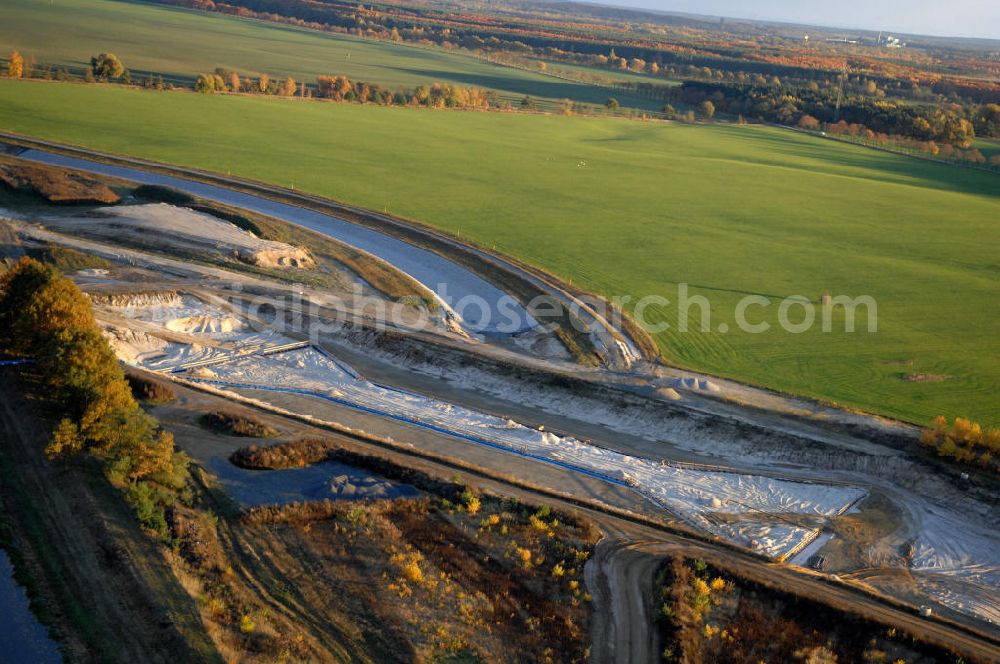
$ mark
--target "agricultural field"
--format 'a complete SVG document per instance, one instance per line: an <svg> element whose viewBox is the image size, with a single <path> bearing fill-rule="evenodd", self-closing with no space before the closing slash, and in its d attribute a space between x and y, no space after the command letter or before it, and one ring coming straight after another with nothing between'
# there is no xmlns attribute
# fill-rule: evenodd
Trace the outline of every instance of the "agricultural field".
<svg viewBox="0 0 1000 664"><path fill-rule="evenodd" d="M575 78L585 81L590 80L603 82L610 81L625 83L646 83L661 86L671 86L680 85L680 81L627 70L625 71L594 67L555 60L534 60L535 63L544 62L546 67L546 71L553 74Z"/></svg>
<svg viewBox="0 0 1000 664"><path fill-rule="evenodd" d="M577 285L611 296L662 295L672 303L647 310L649 321L672 323L655 337L667 362L924 424L938 413L966 416L996 427L995 396L1000 388L1000 345L994 327L998 270L995 220L1000 216L999 180L992 174L905 158L767 127L697 126L607 119L468 112L442 112L290 100L153 92L106 86L0 81L0 129L267 181L424 222L535 264ZM795 294L815 302L823 292L854 297L868 294L878 302L878 332L867 333L863 314L854 334L842 333L843 320L834 318L834 332L823 332L818 324L798 335L781 330L777 322L778 300ZM693 330L676 330L678 284L711 303L711 330L698 330L699 307L692 308ZM772 324L765 334L739 332L733 318L737 302L748 294L772 298L771 306L753 308L747 318ZM802 307L792 307L791 320L801 321Z"/></svg>
<svg viewBox="0 0 1000 664"><path fill-rule="evenodd" d="M603 104L609 96L608 89L488 63L468 54L315 31L219 14L140 3L80 0L56 0L40 3L29 0L12 0L4 3L0 37L4 55L13 48L44 65L65 66L78 75L89 63L90 57L104 51L116 53L137 78L152 74L189 87L199 73L211 72L217 67L235 70L246 76L292 77L312 84L318 75L344 74L353 80L407 88L438 82L495 90L503 99L516 104L527 94L542 100L543 108L565 98L589 104ZM651 101L618 96L620 103L643 108L659 107Z"/></svg>

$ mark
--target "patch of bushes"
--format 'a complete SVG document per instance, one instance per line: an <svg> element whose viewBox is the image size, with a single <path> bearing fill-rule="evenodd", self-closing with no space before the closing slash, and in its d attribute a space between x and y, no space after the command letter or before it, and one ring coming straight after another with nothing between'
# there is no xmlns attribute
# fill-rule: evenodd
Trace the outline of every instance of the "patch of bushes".
<svg viewBox="0 0 1000 664"><path fill-rule="evenodd" d="M314 438L300 439L263 447L253 445L239 449L231 455L231 461L236 465L243 468L257 470L269 470L284 469L307 466L326 460L337 446L330 439Z"/></svg>
<svg viewBox="0 0 1000 664"><path fill-rule="evenodd" d="M134 397L152 404L161 404L176 401L176 392L170 383L132 372L126 372L126 377Z"/></svg>
<svg viewBox="0 0 1000 664"><path fill-rule="evenodd" d="M663 645L662 660L669 662L711 662L740 664L760 661L822 663L845 662L954 661L953 655L897 630L772 586L741 578L736 570L722 570L701 560L691 560L679 555L667 561L657 578L655 592L661 602L660 625Z"/></svg>
<svg viewBox="0 0 1000 664"><path fill-rule="evenodd" d="M160 185L140 185L134 189L132 193L135 197L149 201L156 202L161 202L170 204L183 206L194 203L195 199L191 195L176 189Z"/></svg>
<svg viewBox="0 0 1000 664"><path fill-rule="evenodd" d="M958 416L950 426L945 416L938 416L933 422L931 427L922 433L920 441L922 446L932 449L938 456L961 464L977 466L984 469L1000 472L1000 429L992 429L984 430L981 425Z"/></svg>
<svg viewBox="0 0 1000 664"><path fill-rule="evenodd" d="M102 258L66 247L54 245L48 245L43 247L33 247L26 250L27 255L41 262L51 266L63 272L72 272L84 269L108 269L112 268L112 263Z"/></svg>
<svg viewBox="0 0 1000 664"><path fill-rule="evenodd" d="M200 419L201 424L206 428L215 431L241 437L270 438L278 435L278 430L271 426L252 416L223 411L214 411L203 415Z"/></svg>

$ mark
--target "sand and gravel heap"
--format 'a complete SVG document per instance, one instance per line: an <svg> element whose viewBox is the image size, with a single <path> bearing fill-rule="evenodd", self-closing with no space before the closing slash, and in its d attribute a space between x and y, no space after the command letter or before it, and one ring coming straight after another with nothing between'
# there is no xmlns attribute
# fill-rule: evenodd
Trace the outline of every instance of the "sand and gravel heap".
<svg viewBox="0 0 1000 664"><path fill-rule="evenodd" d="M47 224L63 232L78 233L101 239L123 241L169 252L202 256L210 255L268 268L311 268L316 263L306 250L285 243L261 239L229 222L208 214L164 203L99 208L90 214L73 217L49 219Z"/></svg>

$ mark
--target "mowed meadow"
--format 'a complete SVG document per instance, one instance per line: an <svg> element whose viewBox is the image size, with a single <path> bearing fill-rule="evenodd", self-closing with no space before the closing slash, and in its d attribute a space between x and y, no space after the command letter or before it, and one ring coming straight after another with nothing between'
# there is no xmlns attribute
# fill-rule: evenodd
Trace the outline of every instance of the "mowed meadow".
<svg viewBox="0 0 1000 664"><path fill-rule="evenodd" d="M1000 179L991 174L906 158L772 128L722 125L697 126L594 118L420 110L298 100L143 91L110 86L2 80L0 84L0 129L276 183L428 223L530 262L586 288L611 296L661 295L675 302L679 283L712 302L712 330L678 332L674 306L653 307L653 319L673 326L655 336L667 362L922 423L937 414L968 416L990 425L1000 425L1000 340L996 328L1000 290ZM798 335L781 330L777 322L778 299L796 294L815 301L824 293L874 297L878 304L878 333L867 333L863 315L857 332L824 332L819 324ZM748 318L772 325L768 333L750 334L735 329L736 302L750 293L773 298L772 306L751 308ZM941 380L905 380L921 373ZM802 308L793 308L790 318L800 321Z"/></svg>
<svg viewBox="0 0 1000 664"><path fill-rule="evenodd" d="M14 48L44 65L65 66L78 77L92 56L105 51L117 54L138 80L148 75L161 75L168 81L190 87L199 73L211 73L217 67L238 71L243 77L266 74L275 79L289 76L312 85L318 75L346 75L352 80L378 84L395 90L439 82L494 91L504 100L517 106L525 95L535 96L542 108L555 108L562 98L602 106L612 92L599 86L573 82L485 62L467 53L410 46L188 9L115 0L4 0L0 7L0 58ZM622 104L657 111L663 104L637 97L616 94Z"/></svg>

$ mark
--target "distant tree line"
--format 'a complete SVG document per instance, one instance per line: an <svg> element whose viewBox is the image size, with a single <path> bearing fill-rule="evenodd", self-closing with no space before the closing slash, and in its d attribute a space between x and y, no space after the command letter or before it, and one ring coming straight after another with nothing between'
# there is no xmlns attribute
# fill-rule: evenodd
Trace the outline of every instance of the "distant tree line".
<svg viewBox="0 0 1000 664"><path fill-rule="evenodd" d="M59 421L44 451L51 458L87 454L99 460L109 481L122 491L142 524L166 540L168 536L166 511L179 500L187 500L188 458L175 450L173 436L160 428L158 422L139 407L113 352L93 318L89 301L72 282L53 268L26 257L0 277L0 339L9 355L34 359L34 368L43 386L42 392Z"/></svg>
<svg viewBox="0 0 1000 664"><path fill-rule="evenodd" d="M804 115L800 119L798 124L799 128L811 131L824 131L830 135L860 143L907 152L916 153L949 161L979 165L987 163L993 167L1000 167L1000 155L994 155L988 160L976 147L960 148L948 143L938 143L932 140L925 140L876 132L860 124L846 122L842 120L836 123L822 123L812 116Z"/></svg>
<svg viewBox="0 0 1000 664"><path fill-rule="evenodd" d="M32 78L63 81L80 80L90 83L99 82L116 82L126 85L136 85L159 90L173 88L172 84L164 82L162 75L149 74L140 80L135 79L132 73L117 56L111 53L101 53L92 57L89 65L78 76L67 68L37 63L33 58L24 56L16 50L9 53L5 73L9 78Z"/></svg>
<svg viewBox="0 0 1000 664"><path fill-rule="evenodd" d="M691 80L724 80L749 84L754 77L780 77L803 85L809 82L836 87L846 57L833 52L808 52L791 43L780 49L770 42L762 52L751 36L728 43L717 38L705 39L705 31L685 31L658 38L649 35L623 40L602 29L609 26L601 22L576 21L563 30L535 26L527 19L497 22L484 21L481 13L456 14L444 19L438 11L413 5L404 9L381 6L369 6L341 0L226 0L157 0L164 4L179 5L370 38L437 46L448 49L465 49L495 58L533 56L612 70L625 70ZM914 59L908 52L907 62L892 62L862 51L849 57L853 75L848 78L848 88L859 88L873 81L885 92L935 102L954 101L975 104L1000 103L1000 87L995 78L996 65L964 57L957 63L972 73L966 75L939 74L941 63L932 56Z"/></svg>
<svg viewBox="0 0 1000 664"><path fill-rule="evenodd" d="M838 107L838 91L803 88L791 88L781 85L746 85L687 81L670 91L671 99L693 106L709 99L719 111L789 125L797 124L803 116L808 115L827 123L844 122L863 125L873 131L968 148L976 135L976 123L987 132L1000 130L1000 108L989 105L969 111L960 105L930 107L883 99L875 99L851 95L842 98Z"/></svg>
<svg viewBox="0 0 1000 664"><path fill-rule="evenodd" d="M345 75L318 75L314 86L309 86L290 77L283 80L273 80L265 73L256 78L242 77L238 72L218 68L211 74L202 74L197 77L194 88L201 93L225 92L285 96L315 97L345 102L355 102L364 104L424 106L434 108L471 108L486 109L499 105L496 93L477 88L438 83L418 86L414 88L393 90L380 84L360 81L352 81Z"/></svg>

